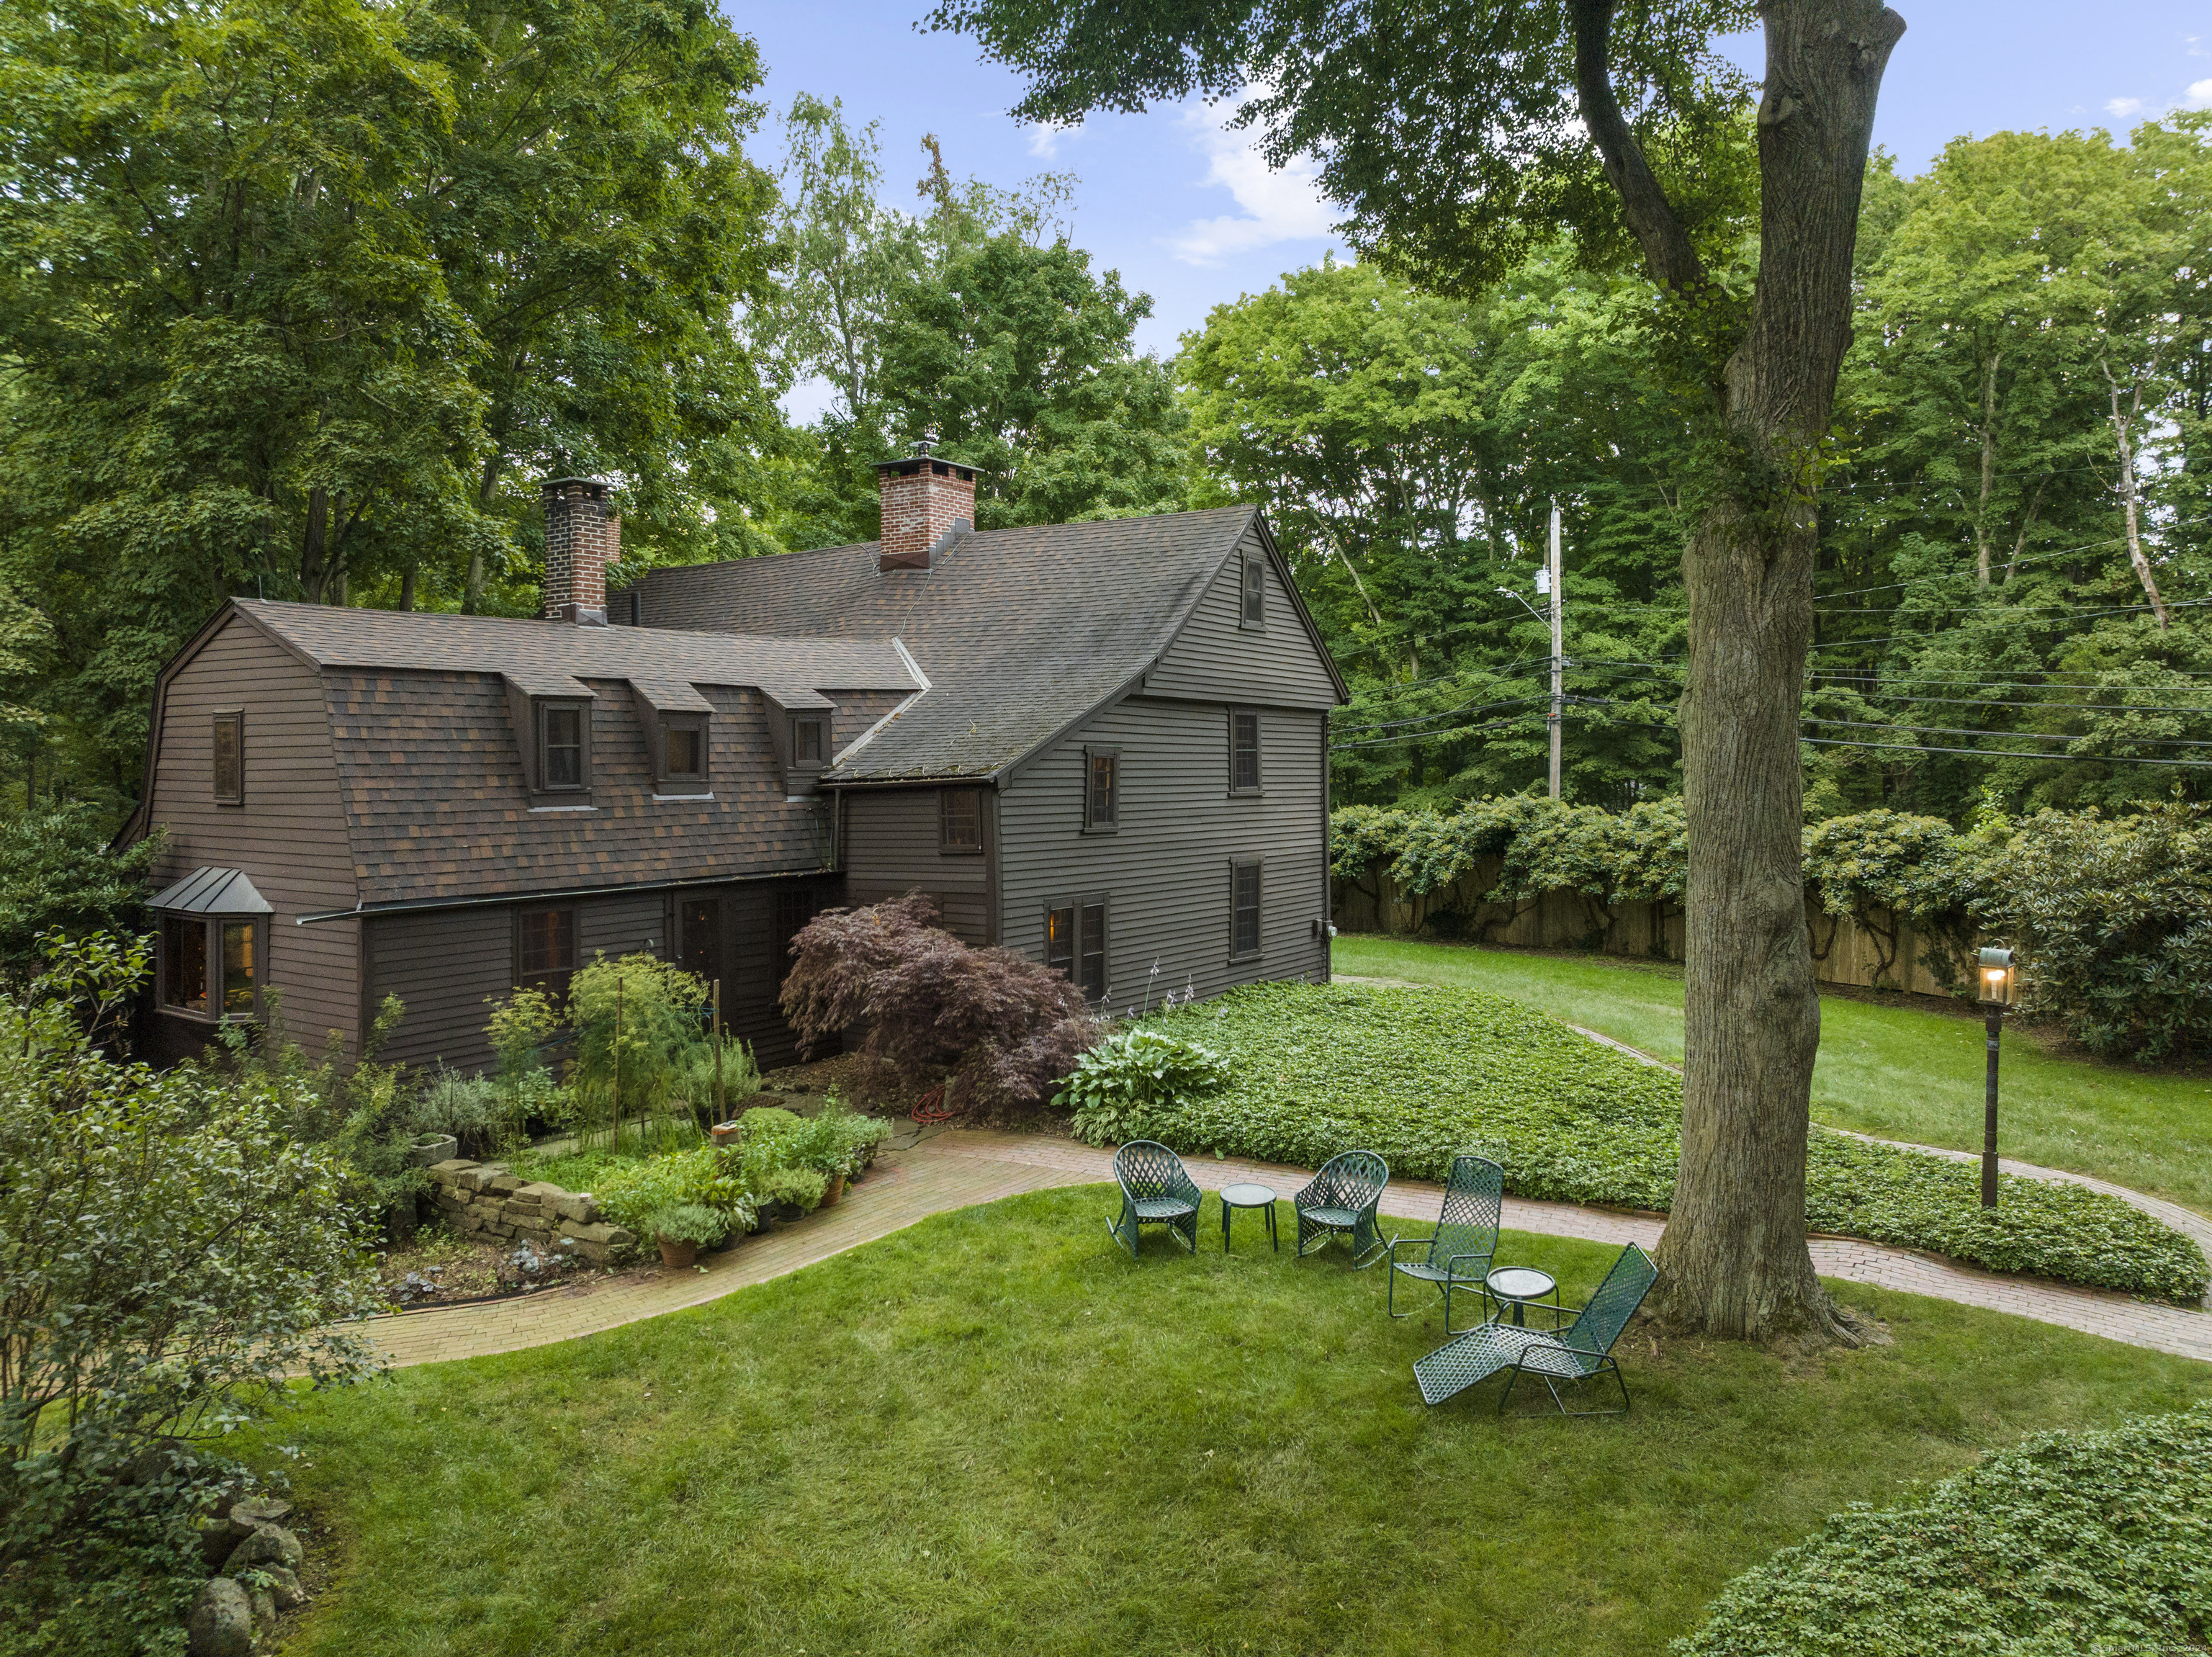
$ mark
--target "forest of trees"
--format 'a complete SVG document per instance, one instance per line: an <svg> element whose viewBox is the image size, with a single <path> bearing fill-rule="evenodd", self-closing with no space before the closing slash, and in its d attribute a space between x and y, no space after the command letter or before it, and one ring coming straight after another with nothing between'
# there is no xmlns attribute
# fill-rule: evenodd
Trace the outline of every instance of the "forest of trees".
<svg viewBox="0 0 2212 1657"><path fill-rule="evenodd" d="M874 463L927 433L979 472L980 527L1259 503L1356 695L1335 734L1339 801L1436 806L1542 784L1547 640L1528 609L1551 504L1565 521L1568 797L1616 808L1676 790L1688 423L1656 369L1650 283L1593 270L1568 237L1529 247L1476 300L1434 296L1366 264L1326 260L1214 312L1165 362L1133 344L1151 303L1072 241L1065 217L1079 181L1049 174L1009 192L962 175L956 158L804 94L768 120L756 50L706 3L501 7L444 0L404 12L247 0L182 15L64 1L19 16L0 137L14 188L0 196L0 680L1 802L70 796L112 823L135 798L153 674L225 594L520 614L536 610L538 478L586 472L616 479L635 564L747 556L872 537ZM1858 236L1857 325L1822 484L1818 614L1804 728L1808 817L1887 806L1965 823L1988 796L2013 809L2212 797L2212 115L2171 115L2126 134L2008 134L1957 142L1917 179L1876 158ZM778 402L802 381L827 387L824 412L794 423Z"/></svg>

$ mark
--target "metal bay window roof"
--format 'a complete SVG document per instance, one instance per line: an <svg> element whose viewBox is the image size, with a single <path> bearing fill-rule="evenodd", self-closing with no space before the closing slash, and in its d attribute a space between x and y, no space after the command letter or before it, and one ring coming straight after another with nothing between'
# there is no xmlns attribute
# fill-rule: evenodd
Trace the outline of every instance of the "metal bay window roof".
<svg viewBox="0 0 2212 1657"><path fill-rule="evenodd" d="M273 907L264 899L244 872L237 869L203 867L170 886L150 899L149 907L163 913L217 916L273 915Z"/></svg>

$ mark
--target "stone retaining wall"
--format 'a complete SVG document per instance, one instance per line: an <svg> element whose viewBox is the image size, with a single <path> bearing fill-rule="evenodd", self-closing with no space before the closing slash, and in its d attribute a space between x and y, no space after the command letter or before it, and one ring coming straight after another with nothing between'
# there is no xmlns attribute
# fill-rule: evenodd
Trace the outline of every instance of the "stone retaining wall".
<svg viewBox="0 0 2212 1657"><path fill-rule="evenodd" d="M574 1193L547 1182L527 1182L512 1174L505 1165L456 1159L437 1163L427 1171L434 1188L434 1202L450 1226L462 1236L498 1241L522 1239L541 1248L571 1251L596 1264L604 1264L634 1251L639 1240L633 1232L602 1221L590 1193Z"/></svg>

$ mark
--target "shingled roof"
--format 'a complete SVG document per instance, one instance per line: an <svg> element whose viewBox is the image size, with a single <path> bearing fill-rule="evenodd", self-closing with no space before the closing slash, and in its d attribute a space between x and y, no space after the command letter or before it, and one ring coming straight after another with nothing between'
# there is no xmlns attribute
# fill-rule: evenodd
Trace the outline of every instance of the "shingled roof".
<svg viewBox="0 0 2212 1657"><path fill-rule="evenodd" d="M926 571L881 572L878 542L649 572L635 589L642 629L671 625L845 638L891 635L915 658L933 685L826 773L823 781L853 784L1002 774L1127 690L1168 649L1212 580L1255 525L1256 509L1235 507L1147 517L981 532L961 538Z"/></svg>
<svg viewBox="0 0 2212 1657"><path fill-rule="evenodd" d="M755 687L811 704L823 689L916 691L923 683L896 641L887 635L796 638L665 630L579 626L542 620L381 610L243 600L235 607L317 669L343 668L399 672L473 673L508 678L532 694L589 697L584 679L623 680L642 685L711 685Z"/></svg>

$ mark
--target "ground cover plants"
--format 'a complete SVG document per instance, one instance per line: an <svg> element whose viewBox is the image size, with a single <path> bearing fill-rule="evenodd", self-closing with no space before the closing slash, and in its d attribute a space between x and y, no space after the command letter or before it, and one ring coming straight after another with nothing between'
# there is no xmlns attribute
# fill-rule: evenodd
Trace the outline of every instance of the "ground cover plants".
<svg viewBox="0 0 2212 1657"><path fill-rule="evenodd" d="M1673 1075L1597 1045L1557 1020L1509 999L1463 990L1266 984L1157 1016L1151 1027L1199 1043L1231 1063L1235 1077L1226 1090L1125 1120L1129 1131L1193 1153L1212 1150L1313 1167L1354 1146L1379 1151L1399 1175L1441 1180L1455 1153L1476 1149L1504 1167L1509 1191L1535 1198L1659 1210L1669 1205L1679 1151L1680 1083ZM1808 1146L1806 1221L1810 1228L1937 1252L2001 1271L2029 1272L2162 1298L2194 1301L2204 1293L2209 1265L2195 1243L2128 1204L2084 1187L2006 1178L1996 1210L1981 1209L1973 1166L1819 1133Z"/></svg>
<svg viewBox="0 0 2212 1657"><path fill-rule="evenodd" d="M1133 1263L1104 1234L1110 1187L1042 1192L948 1215L704 1307L543 1349L406 1370L374 1389L309 1401L295 1485L304 1507L344 1540L342 1570L288 1645L291 1657L474 1657L486 1651L670 1657L707 1650L911 1654L1299 1652L1306 1657L1425 1657L1449 1650L1657 1657L1727 1582L1858 1502L1889 1503L2039 1429L2185 1407L2205 1392L2203 1366L2029 1321L1844 1283L1833 1291L1891 1327L1893 1346L1793 1362L1733 1343L1621 1342L1634 1410L1607 1422L1498 1418L1495 1385L1432 1410L1420 1404L1409 1365L1442 1337L1437 1312L1386 1319L1381 1274L1271 1252L1243 1227L1225 1258L1209 1197L1194 1258L1155 1233ZM1500 1258L1553 1270L1572 1301L1595 1286L1613 1250L1508 1233Z"/></svg>
<svg viewBox="0 0 2212 1657"><path fill-rule="evenodd" d="M2212 1075L2197 1069L2157 1070L2091 1058L2066 1047L2052 1028L2008 1017L2002 1039L2001 1144L2005 1156L2102 1178L2212 1214ZM1896 999L1827 992L1822 996L1822 1039L1812 1091L1815 1120L1883 1137L1978 1152L1984 1131L1984 1035L1981 1020ZM1683 978L1678 966L1599 955L1442 943L1371 935L1342 935L1333 943L1335 971L1501 993L1679 1065L1682 1057Z"/></svg>
<svg viewBox="0 0 2212 1657"><path fill-rule="evenodd" d="M1789 1549L1729 1585L1698 1634L1676 1646L1680 1657L1909 1657L1939 1649L1969 1650L1991 1657L2072 1657L2083 1653L2185 1652L2203 1649L2212 1610L2212 1402L2184 1412L2134 1420L2100 1431L2051 1431L1994 1454L1917 1500L1887 1509L1861 1508L1830 1518L1815 1538Z"/></svg>

